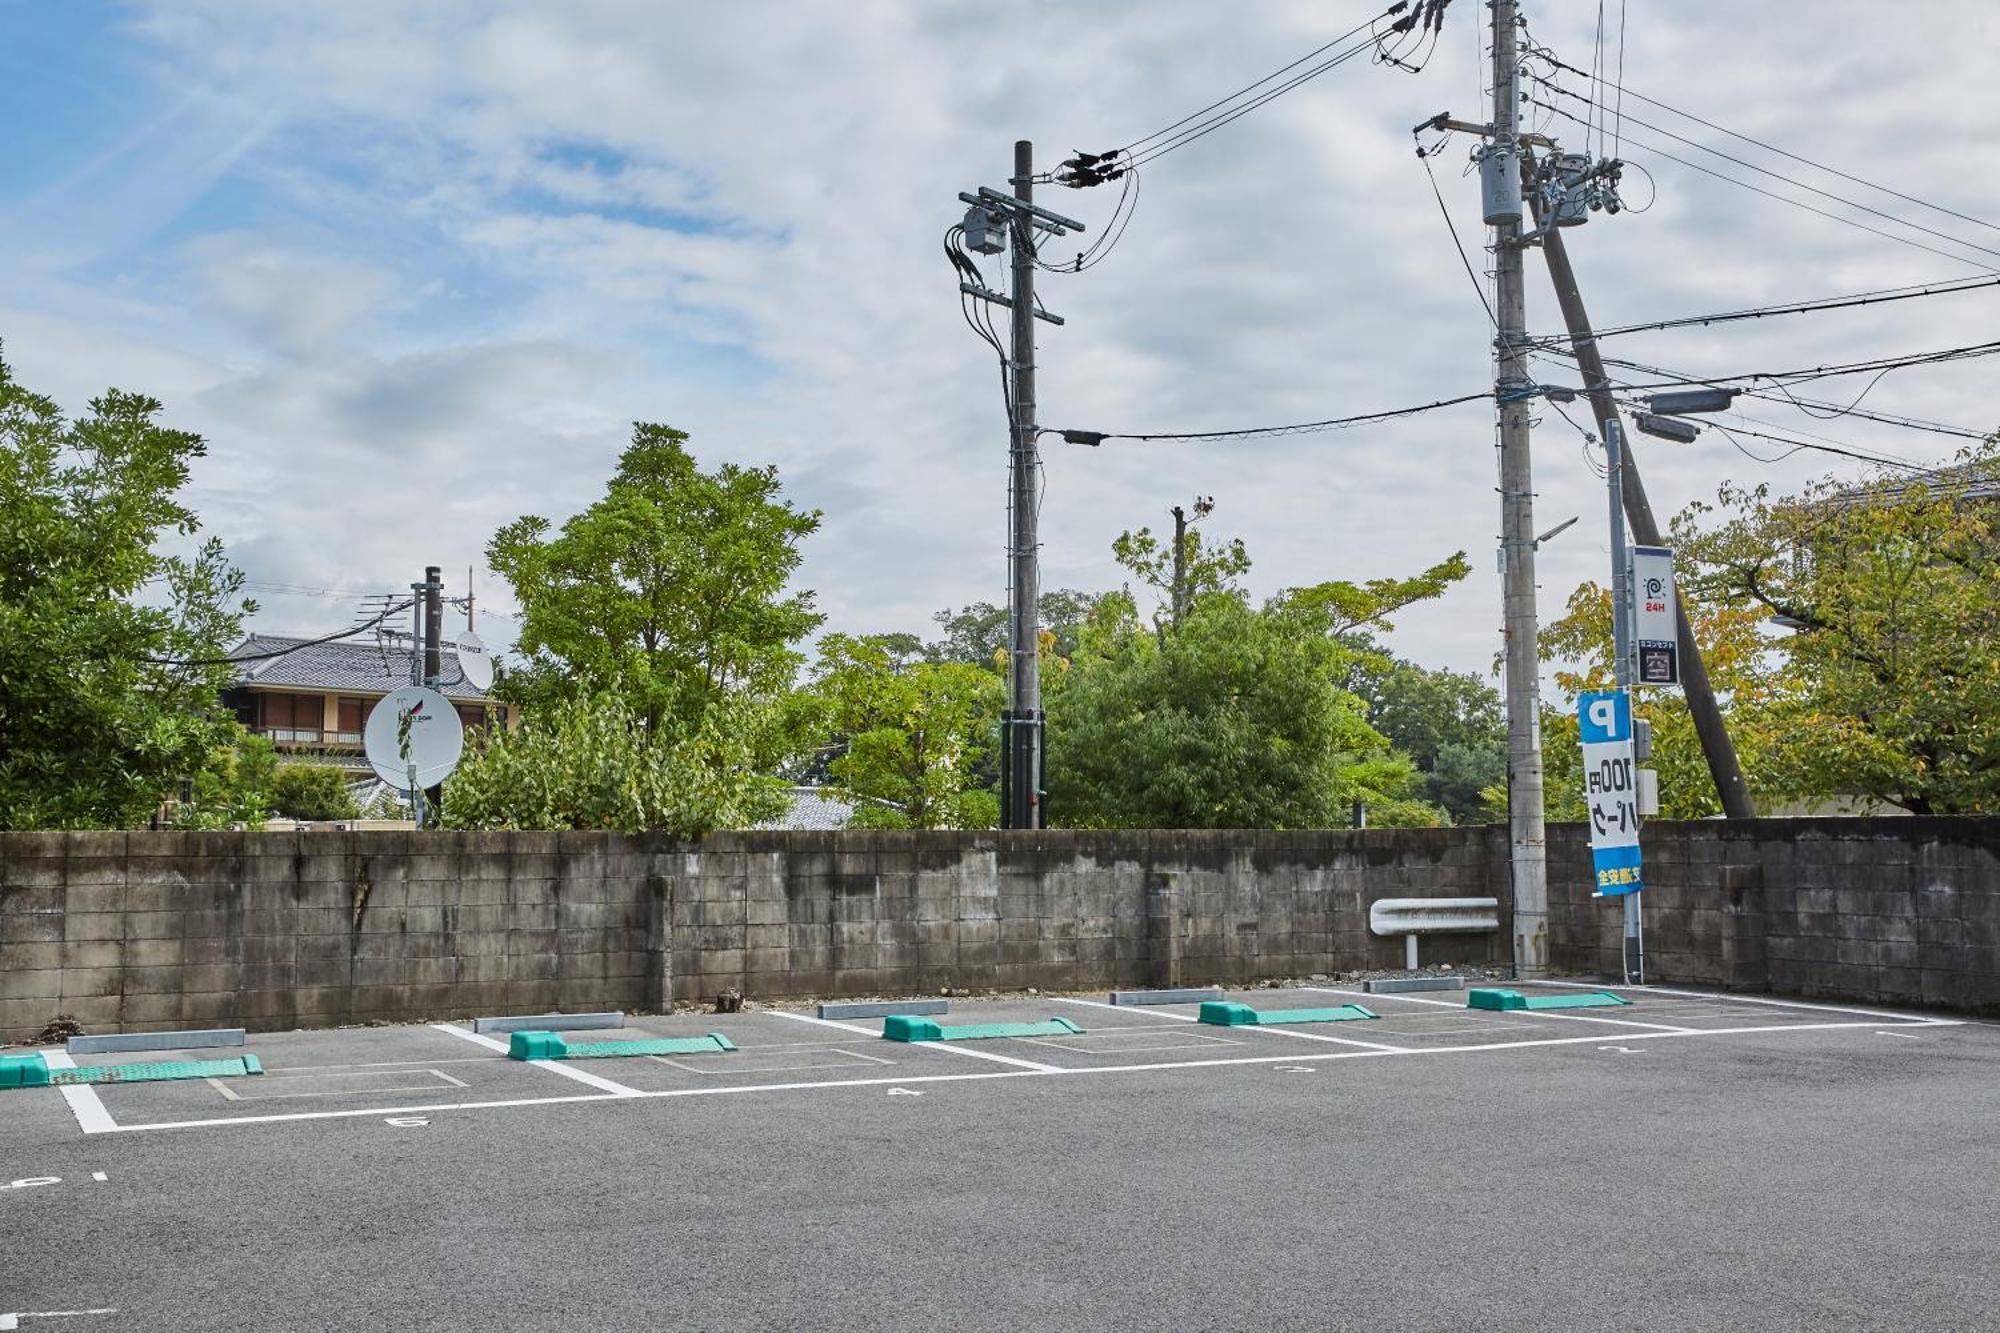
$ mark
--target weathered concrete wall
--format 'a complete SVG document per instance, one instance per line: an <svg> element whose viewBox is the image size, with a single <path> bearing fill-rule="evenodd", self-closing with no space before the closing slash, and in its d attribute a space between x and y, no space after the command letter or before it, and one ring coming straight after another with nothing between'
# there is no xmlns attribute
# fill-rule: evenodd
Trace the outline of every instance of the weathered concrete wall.
<svg viewBox="0 0 2000 1333"><path fill-rule="evenodd" d="M1645 938L1649 978L1800 995L2000 1012L2000 818L1854 818L1650 823L1645 830ZM1586 974L1617 975L1622 965L1619 910L1587 895L1589 847L1581 825L1550 829L1551 947L1556 968Z"/></svg>
<svg viewBox="0 0 2000 1333"><path fill-rule="evenodd" d="M93 1030L238 1025L267 1030L510 1010L639 1007L660 1004L666 982L664 957L653 947L663 911L644 874L649 858L604 835L352 833L120 833L0 834L0 1037L20 1039L63 1011Z"/></svg>
<svg viewBox="0 0 2000 1333"><path fill-rule="evenodd" d="M683 1000L709 996L730 985L760 997L934 990L939 986L1072 988L1226 982L1401 965L1402 941L1367 934L1367 905L1379 897L1505 896L1505 837L1497 830L1381 830L1368 832L1162 831L1000 833L759 833L719 835L696 850L662 859L662 872L673 878L674 991ZM1423 950L1431 962L1503 963L1509 936L1504 928L1494 935L1434 937Z"/></svg>
<svg viewBox="0 0 2000 1333"><path fill-rule="evenodd" d="M1401 941L1367 934L1367 906L1382 897L1489 896L1502 900L1499 933L1427 939L1425 961L1504 965L1509 947L1506 832L1488 829L1341 832L755 833L720 835L694 847L603 834L113 833L0 835L0 1039L24 1039L61 1011L97 1030L232 1024L264 1029L554 1009L654 1008L735 987L756 998L932 991L943 986L1060 988L1227 983L1401 964ZM1646 831L1648 972L1653 980L2000 1012L2000 818L1654 823ZM1616 975L1620 954L1616 903L1588 898L1588 850L1580 826L1550 829L1551 961L1560 972Z"/></svg>
<svg viewBox="0 0 2000 1333"><path fill-rule="evenodd" d="M1505 896L1487 834L1384 831L1365 833L735 834L692 847L599 834L0 834L0 1038L24 1038L62 1011L94 1029L234 1024L263 1029L546 1009L654 1008L736 987L761 998L926 990L943 986L1064 987L1254 979L1399 963L1400 943L1366 935L1366 904L1379 896ZM1506 932L1429 943L1433 961L1503 962Z"/></svg>

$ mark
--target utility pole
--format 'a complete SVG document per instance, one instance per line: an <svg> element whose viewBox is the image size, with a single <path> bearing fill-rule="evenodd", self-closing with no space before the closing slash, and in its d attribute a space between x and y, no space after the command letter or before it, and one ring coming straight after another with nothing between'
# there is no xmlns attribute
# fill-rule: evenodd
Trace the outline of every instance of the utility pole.
<svg viewBox="0 0 2000 1333"><path fill-rule="evenodd" d="M1623 448L1615 482L1633 538L1639 545L1662 545L1661 533L1626 437L1559 227L1548 226L1542 234L1542 250L1601 435L1608 445L1614 430L1627 447ZM1726 819L1752 819L1757 816L1688 617L1684 598L1676 598L1677 636L1684 694Z"/></svg>
<svg viewBox="0 0 2000 1333"><path fill-rule="evenodd" d="M1499 414L1499 464L1502 511L1501 551L1505 629L1504 677L1508 730L1508 793L1514 960L1517 977L1532 978L1545 974L1548 955L1544 783L1539 738L1539 656L1529 410L1534 387L1525 363L1526 327L1521 226L1521 154L1517 89L1517 8L1515 0L1492 0L1492 123L1481 166L1486 218L1493 227L1497 273L1496 392Z"/></svg>
<svg viewBox="0 0 2000 1333"><path fill-rule="evenodd" d="M1043 828L1042 806L1044 721L1039 687L1039 598L1037 486L1038 458L1035 387L1035 227L1032 212L1032 144L1024 139L1014 145L1013 198L1021 205L1011 210L1011 379L1012 383L1010 469L1011 519L1011 593L1010 714L1007 720L1007 809L1003 811L1003 826L1020 829Z"/></svg>
<svg viewBox="0 0 2000 1333"><path fill-rule="evenodd" d="M1186 513L1183 507L1176 505L1169 510L1175 521L1170 620L1176 632L1180 629L1184 611L1185 593L1185 565Z"/></svg>
<svg viewBox="0 0 2000 1333"><path fill-rule="evenodd" d="M442 595L441 570L438 566L426 567L424 586L423 684L435 690L441 676L441 637Z"/></svg>
<svg viewBox="0 0 2000 1333"><path fill-rule="evenodd" d="M1058 236L1085 231L1085 224L1033 204L1032 144L1024 140L1015 143L1011 194L985 188L958 196L969 208L962 226L947 233L946 248L960 276L960 293L1010 310L1011 347L1002 352L1009 424L1009 504L1008 535L1010 624L1008 642L1009 705L1001 718L1001 822L1003 828L1044 828L1044 723L1039 686L1038 453L1036 416L1034 320L1060 325L1064 320L1035 304L1036 231ZM960 243L975 254L994 255L1011 248L1011 289L1007 296L986 288L975 262L959 248ZM999 352L998 338L987 338Z"/></svg>
<svg viewBox="0 0 2000 1333"><path fill-rule="evenodd" d="M1616 689L1626 697L1628 708L1634 706L1635 660L1632 636L1631 570L1627 544L1622 488L1626 447L1622 423L1615 414L1604 424L1603 437L1607 458L1607 481L1612 577L1614 674ZM1627 984L1643 984L1643 949L1639 891L1622 895L1624 978Z"/></svg>

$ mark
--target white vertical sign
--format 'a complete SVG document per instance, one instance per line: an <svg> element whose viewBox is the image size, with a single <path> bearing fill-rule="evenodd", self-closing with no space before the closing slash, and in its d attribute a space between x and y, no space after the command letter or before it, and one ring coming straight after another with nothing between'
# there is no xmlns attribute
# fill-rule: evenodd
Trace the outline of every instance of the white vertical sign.
<svg viewBox="0 0 2000 1333"><path fill-rule="evenodd" d="M1633 636L1637 657L1636 682L1641 685L1674 685L1679 683L1677 627L1671 547L1635 546L1631 550L1631 592L1633 604Z"/></svg>

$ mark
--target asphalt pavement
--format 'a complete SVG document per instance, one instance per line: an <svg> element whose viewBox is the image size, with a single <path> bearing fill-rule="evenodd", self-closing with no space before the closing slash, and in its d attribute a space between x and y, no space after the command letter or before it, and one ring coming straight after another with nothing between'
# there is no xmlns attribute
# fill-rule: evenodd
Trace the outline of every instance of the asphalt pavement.
<svg viewBox="0 0 2000 1333"><path fill-rule="evenodd" d="M1085 1033L927 1047L881 1040L879 1019L838 1028L763 1012L646 1019L610 1038L725 1031L740 1049L729 1055L575 1062L607 1090L432 1026L252 1036L264 1079L102 1087L98 1103L113 1131L86 1134L73 1101L50 1089L0 1092L0 1325L59 1330L492 1330L1789 1329L1963 1330L1999 1327L2000 1027L1626 991L1637 1004L1558 1016L1466 1012L1458 996L1365 1000L1380 1020L1255 1030L1203 1027L1191 1008L1115 1011L1048 996L955 1004L949 1023L1071 1018ZM1268 1009L1344 1004L1355 997L1299 990L1232 996Z"/></svg>

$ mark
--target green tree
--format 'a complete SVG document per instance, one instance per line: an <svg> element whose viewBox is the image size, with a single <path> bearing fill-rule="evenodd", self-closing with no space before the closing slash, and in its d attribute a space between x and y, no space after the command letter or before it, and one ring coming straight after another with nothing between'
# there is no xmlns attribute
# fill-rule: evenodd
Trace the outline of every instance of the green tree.
<svg viewBox="0 0 2000 1333"><path fill-rule="evenodd" d="M1423 799L1447 812L1454 823L1476 823L1487 817L1486 790L1505 780L1507 736L1501 698L1494 688L1468 673L1428 669L1371 647L1360 655L1352 687L1367 701L1369 721L1395 746L1409 755L1421 774Z"/></svg>
<svg viewBox="0 0 2000 1333"><path fill-rule="evenodd" d="M353 819L359 817L360 809L349 788L347 775L344 771L325 764L288 764L277 768L271 791L271 807L279 815L301 820L320 821Z"/></svg>
<svg viewBox="0 0 2000 1333"><path fill-rule="evenodd" d="M162 802L203 771L238 730L218 698L235 673L223 657L255 605L237 598L243 583L214 539L194 544L200 521L177 497L205 446L199 436L159 425L159 401L114 389L93 400L87 415L68 422L53 401L20 385L0 360L0 829L130 827L144 823ZM192 554L169 554L166 547L192 544Z"/></svg>
<svg viewBox="0 0 2000 1333"><path fill-rule="evenodd" d="M1768 654L1759 612L1684 597L1686 606L1755 803L1761 807L1798 796L1798 782L1783 748L1785 672ZM1653 755L1646 765L1659 773L1662 818L1694 819L1721 814L1721 806L1693 720L1679 691L1644 687L1635 692L1635 714L1653 724ZM1554 682L1570 701L1580 692L1613 689L1611 593L1600 585L1586 582L1574 591L1562 616L1542 628L1540 639L1542 660L1559 662ZM1552 820L1580 820L1586 817L1578 723L1573 703L1562 708L1543 707L1541 732L1545 780L1545 809ZM1504 812L1504 795L1495 806Z"/></svg>
<svg viewBox="0 0 2000 1333"><path fill-rule="evenodd" d="M1209 594L1241 592L1240 581L1251 565L1242 539L1206 541L1198 528L1189 523L1182 536L1181 595L1187 608ZM1155 593L1159 603L1152 616L1157 632L1166 633L1172 626L1176 592L1174 543L1171 536L1158 537L1147 527L1122 533L1113 543L1113 553L1119 564ZM1204 499L1196 503L1197 521L1212 512L1212 502Z"/></svg>
<svg viewBox="0 0 2000 1333"><path fill-rule="evenodd" d="M1806 798L1861 796L1897 805L1916 814L2000 812L2000 439L1962 452L1952 467L1914 480L1878 477L1855 487L1824 478L1797 496L1773 499L1765 488L1724 488L1718 497L1722 521L1699 530L1691 513L1677 542L1687 557L1689 594L1793 628L1777 645L1785 667L1782 709L1784 774Z"/></svg>
<svg viewBox="0 0 2000 1333"><path fill-rule="evenodd" d="M1760 807L1867 797L1923 814L2000 811L2000 575L2000 445L1988 441L1925 480L1878 477L1860 484L1821 478L1796 496L1773 496L1767 488L1722 487L1716 505L1692 505L1672 523L1681 591L1754 799ZM1685 702L1676 692L1641 689L1637 711L1652 720L1664 815L1702 818L1720 809ZM1556 679L1566 693L1610 687L1610 597L1601 587L1587 583L1571 597L1568 614L1543 631L1543 656L1567 664ZM1552 816L1581 817L1574 711L1546 710L1543 741Z"/></svg>
<svg viewBox="0 0 2000 1333"><path fill-rule="evenodd" d="M984 601L968 604L956 611L938 611L933 618L943 631L943 637L924 650L931 661L964 663L1002 670L1010 634L1009 609ZM1069 589L1042 592L1037 603L1043 629L1054 637L1049 649L1058 657L1068 657L1075 652L1081 627L1088 621L1099 596Z"/></svg>
<svg viewBox="0 0 2000 1333"><path fill-rule="evenodd" d="M800 510L781 498L777 469L726 465L704 473L684 447L687 435L664 426L639 423L603 498L555 530L547 519L528 515L500 529L488 547L489 564L511 584L523 611L516 666L499 688L531 713L585 694L614 693L645 728L682 736L698 733L709 710L733 698L774 703L788 691L802 659L795 646L822 623L811 592L785 593L799 562L799 543L819 527L820 512ZM760 737L760 760L775 765L784 746L775 711L759 715L774 728Z"/></svg>
<svg viewBox="0 0 2000 1333"><path fill-rule="evenodd" d="M1161 636L1143 628L1129 598L1117 593L1100 605L1101 625L1071 663L1049 681L1048 787L1052 820L1068 826L1308 828L1345 825L1353 799L1381 808L1408 799L1416 784L1415 770L1366 722L1364 702L1338 685L1341 645L1300 621L1250 607L1239 597L1213 593L1195 600L1178 633Z"/></svg>
<svg viewBox="0 0 2000 1333"><path fill-rule="evenodd" d="M853 826L880 828L984 828L998 823L998 803L993 791L984 789L984 763L1004 697L1004 684L992 669L963 662L920 660L909 636L828 636L823 641L810 692L820 701L840 749L828 768L832 787L854 806Z"/></svg>
<svg viewBox="0 0 2000 1333"><path fill-rule="evenodd" d="M443 786L443 822L450 828L599 829L629 833L656 832L691 840L718 829L749 827L782 813L786 801L783 785L760 771L753 741L770 727L757 713L771 706L740 696L722 698L705 710L698 725L684 729L670 719L651 725L623 697L603 692L566 697L529 716L518 729L491 734L483 748L472 750Z"/></svg>
<svg viewBox="0 0 2000 1333"><path fill-rule="evenodd" d="M1368 630L1386 630L1396 610L1441 593L1467 571L1461 553L1410 579L1328 582L1284 590L1257 610L1239 587L1251 563L1241 541L1191 542L1184 576L1196 592L1176 632L1158 615L1149 634L1129 589L1100 599L1072 660L1057 663L1046 680L1050 804L1054 821L1073 825L1296 828L1345 825L1356 799L1369 806L1371 823L1440 823L1441 813L1421 800L1421 781L1413 764L1368 723L1366 702L1347 687ZM1129 571L1172 601L1171 554L1143 532L1123 534L1113 551Z"/></svg>
<svg viewBox="0 0 2000 1333"><path fill-rule="evenodd" d="M176 827L187 829L223 829L236 824L258 829L273 814L277 759L276 748L268 738L239 731L234 742L217 749L189 782L186 799L179 803L174 820Z"/></svg>

